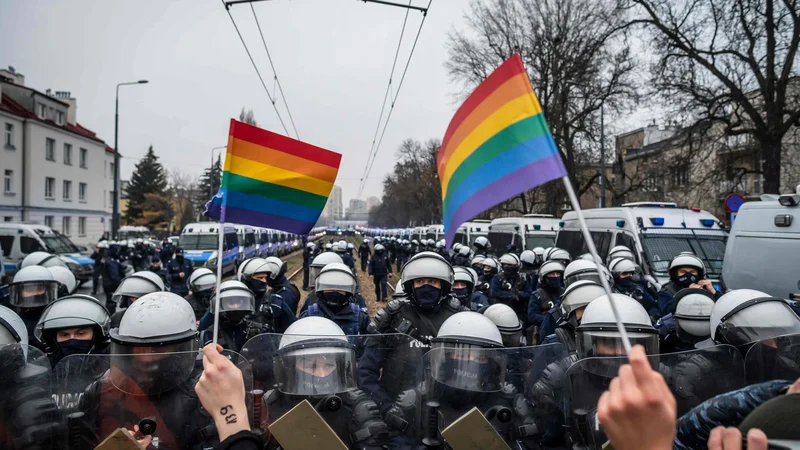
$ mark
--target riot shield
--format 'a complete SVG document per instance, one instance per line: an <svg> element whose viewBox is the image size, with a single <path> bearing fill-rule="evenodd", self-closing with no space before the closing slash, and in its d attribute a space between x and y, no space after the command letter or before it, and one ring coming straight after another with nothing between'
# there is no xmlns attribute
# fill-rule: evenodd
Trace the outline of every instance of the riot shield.
<svg viewBox="0 0 800 450"><path fill-rule="evenodd" d="M124 428L133 431L134 425L154 427L152 444L160 449L177 450L218 444L213 419L203 409L194 388L202 373L202 356L198 351L178 352L96 355L71 355L60 361L53 370L52 393L58 404L60 422L67 435L65 442L69 450L91 450L117 429ZM239 354L226 350L222 351L242 372L246 392L252 393L247 397L248 417L253 418L252 406L256 401L253 395L252 370L248 362Z"/></svg>
<svg viewBox="0 0 800 450"><path fill-rule="evenodd" d="M416 341L408 335L314 336L262 334L248 341L242 349L242 355L248 359L254 369L254 384L264 391L263 400L256 412L261 428L268 440L267 448L329 448L320 442L340 439L348 449L356 445L401 447L412 442L405 434L417 424L415 405L400 394L416 388L423 380L420 362L425 349L415 346ZM379 368L376 356L386 357L394 351L401 359L393 358L394 363ZM382 385L390 373L394 374L391 387ZM360 364L367 360L371 366L365 375ZM379 374L375 380L360 382L369 379L369 373ZM306 400L311 407L304 406Z"/></svg>
<svg viewBox="0 0 800 450"><path fill-rule="evenodd" d="M648 357L650 364L662 374L676 400L679 417L701 403L717 395L744 387L744 362L740 352L733 346L721 345L707 348L675 353L653 355ZM568 438L574 448L601 449L607 439L596 418L597 404L602 393L607 390L612 379L617 376L620 367L628 362L626 357L596 357L579 360L567 371L566 378L565 420Z"/></svg>
<svg viewBox="0 0 800 450"><path fill-rule="evenodd" d="M784 380L793 381L800 378L800 334L793 334L767 339L753 343L751 347L747 352L745 358L746 384L752 384L775 380Z"/></svg>
<svg viewBox="0 0 800 450"><path fill-rule="evenodd" d="M0 345L0 449L48 448L60 439L59 431L58 414L48 389L51 373L49 360L43 352L32 346L21 344Z"/></svg>
<svg viewBox="0 0 800 450"><path fill-rule="evenodd" d="M528 384L541 381L542 374L532 372L545 370L551 362L562 358L566 355L560 344L514 348L487 349L464 344L458 345L444 344L448 346L432 348L423 358L426 380L416 393L421 425L416 430L416 444L434 445L441 444L448 448L447 435L471 438L476 442L488 442L483 433L493 434L490 428L477 429L468 425L479 422L461 417L476 407L503 441L513 448L538 448L544 443L549 423L548 416L553 416L554 410L543 403L535 405L533 398L525 395L525 391L534 391ZM561 426L557 419L553 425Z"/></svg>

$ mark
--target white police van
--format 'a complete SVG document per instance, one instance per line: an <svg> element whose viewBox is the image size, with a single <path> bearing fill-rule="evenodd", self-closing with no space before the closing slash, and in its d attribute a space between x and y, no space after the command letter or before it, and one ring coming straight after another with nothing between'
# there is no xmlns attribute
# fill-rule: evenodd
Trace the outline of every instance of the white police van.
<svg viewBox="0 0 800 450"><path fill-rule="evenodd" d="M419 241L425 239L427 239L426 235L427 231L427 227L423 226L417 226L419 227L414 227L410 239Z"/></svg>
<svg viewBox="0 0 800 450"><path fill-rule="evenodd" d="M13 277L23 259L29 254L38 251L42 251L57 255L65 263L75 276L80 285L92 279L94 261L87 256L81 254L79 250L69 238L46 226L36 224L1 222L0 227L0 243L2 247L4 258L4 265L7 277Z"/></svg>
<svg viewBox="0 0 800 450"><path fill-rule="evenodd" d="M523 251L539 247L547 248L553 246L559 226L559 220L552 215L546 214L530 214L520 217L495 218L489 226L488 239L498 255L513 244L515 253L519 254Z"/></svg>
<svg viewBox="0 0 800 450"><path fill-rule="evenodd" d="M427 225L427 230L426 234L425 239L431 239L437 242L442 239L444 239L444 226L440 224L433 224L428 226Z"/></svg>
<svg viewBox="0 0 800 450"><path fill-rule="evenodd" d="M778 195L762 195L762 201L745 202L738 211L730 232L725 253L725 264L723 270L723 282L727 289L749 288L761 291L780 298L797 298L800 291L800 273L797 269L797 264L800 259L800 203L800 186L796 194Z"/></svg>
<svg viewBox="0 0 800 450"><path fill-rule="evenodd" d="M239 261L243 261L250 258L257 256L258 250L259 249L256 238L256 231L254 227L248 225L232 224L237 234L237 238L239 245Z"/></svg>
<svg viewBox="0 0 800 450"><path fill-rule="evenodd" d="M183 229L180 238L180 244L184 251L184 257L192 262L194 268L205 267L216 271L217 261L220 256L218 252L220 228L220 224L215 222L188 223ZM223 231L224 235L222 258L222 273L235 272L239 262L239 244L236 230L232 225L226 224Z"/></svg>
<svg viewBox="0 0 800 450"><path fill-rule="evenodd" d="M646 275L650 275L659 285L669 281L668 267L671 260L681 252L692 252L704 261L706 268L706 278L713 282L718 290L728 235L722 223L711 214L698 208L680 208L674 203L643 202L624 204L620 207L583 210L593 240L601 258L606 261L609 250L615 246L624 245L633 251L639 264ZM588 252L576 213L572 211L563 215L555 245L570 252L573 258Z"/></svg>

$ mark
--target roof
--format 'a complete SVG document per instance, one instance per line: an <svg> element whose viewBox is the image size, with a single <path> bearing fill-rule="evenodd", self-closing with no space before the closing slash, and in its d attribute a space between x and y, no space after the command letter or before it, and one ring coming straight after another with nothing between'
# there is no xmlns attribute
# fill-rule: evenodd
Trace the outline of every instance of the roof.
<svg viewBox="0 0 800 450"><path fill-rule="evenodd" d="M53 126L83 137L93 140L102 144L106 144L103 140L97 137L96 133L88 129L77 123L73 124L67 123L62 126L55 123L54 121L40 118L20 105L6 94L2 94L0 101L0 111L4 111L23 118L33 120ZM106 151L113 153L113 149L105 145Z"/></svg>

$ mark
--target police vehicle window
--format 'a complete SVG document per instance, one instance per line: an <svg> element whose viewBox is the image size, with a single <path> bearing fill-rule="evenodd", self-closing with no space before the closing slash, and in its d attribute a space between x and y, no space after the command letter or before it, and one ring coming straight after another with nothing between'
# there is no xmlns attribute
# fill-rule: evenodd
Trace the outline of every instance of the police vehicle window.
<svg viewBox="0 0 800 450"><path fill-rule="evenodd" d="M218 234L192 234L190 235L183 235L181 239L181 247L185 250L204 250L217 249L218 245Z"/></svg>
<svg viewBox="0 0 800 450"><path fill-rule="evenodd" d="M454 239L454 243L460 243L465 246L468 242L467 236L466 234L461 232L457 232L455 235Z"/></svg>
<svg viewBox="0 0 800 450"><path fill-rule="evenodd" d="M703 259L709 272L709 276L719 276L722 272L722 268L726 245L726 238L720 237L721 238L709 239L698 239L695 241L698 248L697 254Z"/></svg>
<svg viewBox="0 0 800 450"><path fill-rule="evenodd" d="M236 233L232 233L226 233L224 236L224 244L225 248L230 249L236 246L238 246L238 238Z"/></svg>
<svg viewBox="0 0 800 450"><path fill-rule="evenodd" d="M557 247L567 250L574 258L588 252L588 248L585 242L581 231L563 230L558 233L556 244ZM611 240L611 232L590 232L598 253L602 260L606 260Z"/></svg>
<svg viewBox="0 0 800 450"><path fill-rule="evenodd" d="M551 247L555 245L555 237L543 236L526 236L525 241L525 249L532 250L533 248L540 247L546 248Z"/></svg>
<svg viewBox="0 0 800 450"><path fill-rule="evenodd" d="M426 239L430 239L435 240L436 238L436 234L430 232L426 234Z"/></svg>
<svg viewBox="0 0 800 450"><path fill-rule="evenodd" d="M412 234L411 237L412 240L419 240L420 236L419 234Z"/></svg>
<svg viewBox="0 0 800 450"><path fill-rule="evenodd" d="M38 251L44 250L41 245L36 239L30 237L24 236L20 236L20 251L25 254L28 254L33 252Z"/></svg>
<svg viewBox="0 0 800 450"><path fill-rule="evenodd" d="M492 246L496 251L500 251L505 249L513 242L514 234L507 232L490 232L487 237L489 241Z"/></svg>
<svg viewBox="0 0 800 450"><path fill-rule="evenodd" d="M626 247L631 250L634 254L636 258L637 262L639 262L639 257L638 252L636 249L635 242L632 236L622 232L617 234L616 239L615 246L619 246L621 245Z"/></svg>
<svg viewBox="0 0 800 450"><path fill-rule="evenodd" d="M518 254L524 250L523 247L523 243L522 238L520 235L516 234L515 233L513 241L513 244L515 248L515 252Z"/></svg>
<svg viewBox="0 0 800 450"><path fill-rule="evenodd" d="M675 237L659 237L643 236L642 243L648 258L652 269L657 275L668 276L668 267L671 260L681 252L695 252L694 248L690 245L689 240L685 238Z"/></svg>
<svg viewBox="0 0 800 450"><path fill-rule="evenodd" d="M253 233L246 233L245 236L245 244L246 246L250 246L255 244L255 234Z"/></svg>
<svg viewBox="0 0 800 450"><path fill-rule="evenodd" d="M3 255L8 256L10 255L14 240L14 236L0 236L0 248L2 248Z"/></svg>

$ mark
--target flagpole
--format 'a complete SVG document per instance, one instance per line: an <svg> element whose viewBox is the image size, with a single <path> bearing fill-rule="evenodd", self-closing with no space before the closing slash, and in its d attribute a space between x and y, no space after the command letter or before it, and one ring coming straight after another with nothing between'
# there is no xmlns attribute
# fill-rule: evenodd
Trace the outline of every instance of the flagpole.
<svg viewBox="0 0 800 450"><path fill-rule="evenodd" d="M573 208L577 215L581 228L582 233L588 249L598 266L602 263L582 212L578 199L568 176L561 177ZM631 346L630 341L613 299L611 288L606 278L601 271L599 278L608 298L622 341L626 354L630 358Z"/></svg>
<svg viewBox="0 0 800 450"><path fill-rule="evenodd" d="M222 276L222 269L224 234L224 222L222 222L224 215L223 213L219 225L219 238L217 260L217 278L215 302L213 332L213 343L216 348L218 339L220 300L220 287Z"/></svg>

